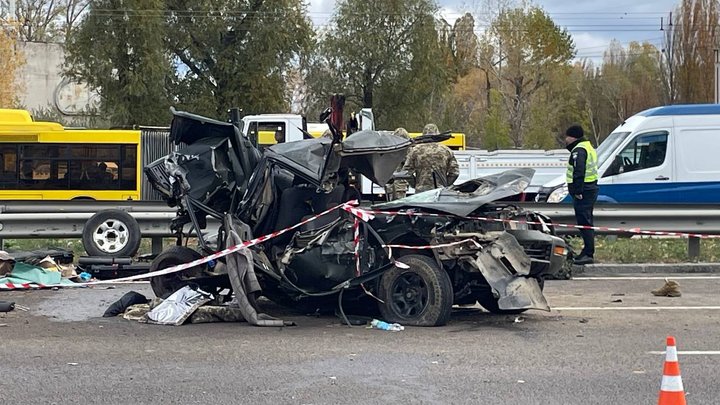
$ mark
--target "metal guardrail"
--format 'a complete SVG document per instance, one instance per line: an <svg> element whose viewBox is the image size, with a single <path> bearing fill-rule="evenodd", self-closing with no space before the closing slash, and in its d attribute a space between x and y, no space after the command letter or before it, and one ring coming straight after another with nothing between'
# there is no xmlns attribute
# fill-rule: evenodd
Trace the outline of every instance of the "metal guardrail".
<svg viewBox="0 0 720 405"><path fill-rule="evenodd" d="M720 234L720 205L694 205L686 204L682 205L666 204L625 204L621 205L611 204L601 204L594 207L594 224L599 227L636 228L643 230L711 234ZM538 211L550 217L556 223L575 224L574 210L570 204L554 204L520 203L519 205L530 210ZM559 228L558 233L571 233L575 230Z"/></svg>
<svg viewBox="0 0 720 405"><path fill-rule="evenodd" d="M137 220L143 237L153 238L154 246L159 238L172 236L169 227L170 220L175 216L175 210L160 202L130 201L126 202L74 201L63 202L25 201L0 201L0 239L45 238L81 238L84 224L94 213L107 209L121 209L126 211ZM720 234L720 206L706 205L597 205L594 212L595 226L631 229L635 228L644 230L709 234ZM575 224L573 206L564 204L517 203L523 208L538 211L550 217L556 223ZM690 237L689 246L689 255L693 259L699 255L699 239ZM576 229L556 228L559 234L577 233Z"/></svg>
<svg viewBox="0 0 720 405"><path fill-rule="evenodd" d="M87 201L49 202L8 201L0 203L0 238L79 237L82 233L83 224L95 213L107 209L120 209L126 211L137 220L144 236L171 236L169 223L175 214L175 209L161 202L146 202L142 201L122 202ZM595 224L600 227L635 228L644 230L712 234L720 234L720 206L706 205L616 205L596 205L594 212ZM564 204L517 203L521 207L540 212L552 218L553 222L575 224L573 206ZM576 231L566 228L558 228L559 233L571 233Z"/></svg>
<svg viewBox="0 0 720 405"><path fill-rule="evenodd" d="M83 228L88 219L97 212L109 209L119 209L128 212L138 223L143 237L163 237L171 235L169 227L170 220L175 216L175 211L164 203L135 201L131 202L105 202L91 201L43 202L16 201L18 202L0 202L0 239L47 238L81 238Z"/></svg>

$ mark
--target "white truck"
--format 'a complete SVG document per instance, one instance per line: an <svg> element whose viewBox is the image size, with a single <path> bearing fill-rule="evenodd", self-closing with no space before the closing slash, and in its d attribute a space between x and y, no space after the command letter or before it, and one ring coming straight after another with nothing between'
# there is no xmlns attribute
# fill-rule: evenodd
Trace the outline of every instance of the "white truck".
<svg viewBox="0 0 720 405"><path fill-rule="evenodd" d="M494 151L482 150L475 150L453 151L458 163L460 173L455 185L471 179L481 177L516 168L535 168L535 173L530 184L522 195L517 197L522 201L533 201L542 186L565 172L570 153L564 149L556 149L554 150L498 150ZM363 181L361 193L364 196L385 194L384 188L368 181ZM408 194L412 194L414 190L410 189Z"/></svg>
<svg viewBox="0 0 720 405"><path fill-rule="evenodd" d="M520 168L535 168L535 174L525 193L520 196L521 200L533 200L542 185L564 173L569 156L569 152L563 148L553 150L453 150L459 165L460 173L457 183L511 169ZM276 131L281 132L285 142L302 140L309 136L318 137L327 129L326 124L307 123L303 116L295 114L259 114L242 117L242 132L261 146L268 146L276 143L275 136ZM384 188L372 182L362 176L359 182L361 195L375 199L385 194ZM358 118L360 130L374 130L374 118L371 109L362 109Z"/></svg>

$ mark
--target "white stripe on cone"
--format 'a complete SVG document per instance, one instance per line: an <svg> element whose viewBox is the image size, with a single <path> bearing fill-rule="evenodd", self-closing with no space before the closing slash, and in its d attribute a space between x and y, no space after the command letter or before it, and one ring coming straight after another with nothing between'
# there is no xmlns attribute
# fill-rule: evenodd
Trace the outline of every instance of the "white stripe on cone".
<svg viewBox="0 0 720 405"><path fill-rule="evenodd" d="M683 384L682 381L681 376L667 376L663 375L661 386L661 391L670 392L684 392Z"/></svg>
<svg viewBox="0 0 720 405"><path fill-rule="evenodd" d="M667 347L666 356L666 361L671 362L678 362L678 356L676 346L669 346Z"/></svg>

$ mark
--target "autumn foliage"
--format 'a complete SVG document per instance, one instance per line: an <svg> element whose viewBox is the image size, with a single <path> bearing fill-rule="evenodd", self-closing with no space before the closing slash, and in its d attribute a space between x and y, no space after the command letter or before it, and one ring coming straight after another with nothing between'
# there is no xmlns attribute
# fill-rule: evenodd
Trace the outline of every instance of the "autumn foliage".
<svg viewBox="0 0 720 405"><path fill-rule="evenodd" d="M24 59L19 51L14 37L10 31L0 27L0 108L11 108L17 106L18 97L21 89L21 85L18 79L18 74L19 68L24 64Z"/></svg>

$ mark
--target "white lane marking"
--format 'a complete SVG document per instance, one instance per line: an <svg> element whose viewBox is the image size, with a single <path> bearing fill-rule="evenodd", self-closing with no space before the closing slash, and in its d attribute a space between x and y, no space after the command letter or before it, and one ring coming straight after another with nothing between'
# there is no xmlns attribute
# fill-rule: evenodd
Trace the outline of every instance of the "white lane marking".
<svg viewBox="0 0 720 405"><path fill-rule="evenodd" d="M720 351L678 351L677 354L680 355L720 355ZM649 354L660 355L664 355L667 353L664 351L651 351L647 353Z"/></svg>
<svg viewBox="0 0 720 405"><path fill-rule="evenodd" d="M636 276L599 277L575 277L571 280L586 281L592 281L596 280L600 281L611 280L660 280L670 279L677 280L709 280L720 279L720 276L671 276L650 276L646 277Z"/></svg>
<svg viewBox="0 0 720 405"><path fill-rule="evenodd" d="M611 311L618 310L720 310L720 306L635 306L623 307L620 306L616 307L551 307L552 310L561 311L592 311L596 310L600 311L605 310Z"/></svg>

